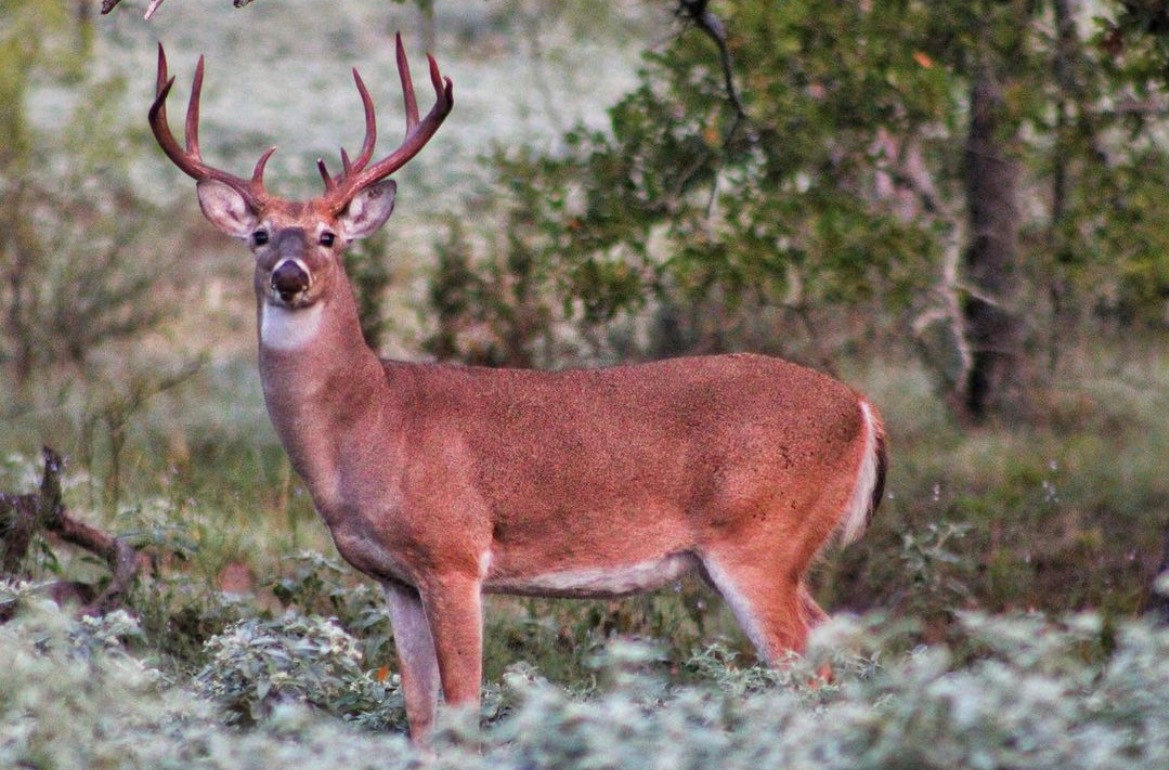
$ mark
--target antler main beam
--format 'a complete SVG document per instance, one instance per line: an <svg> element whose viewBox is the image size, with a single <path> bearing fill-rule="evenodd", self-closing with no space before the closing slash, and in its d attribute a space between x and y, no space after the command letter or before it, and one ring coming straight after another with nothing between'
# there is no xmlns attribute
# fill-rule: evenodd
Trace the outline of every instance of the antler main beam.
<svg viewBox="0 0 1169 770"><path fill-rule="evenodd" d="M373 103L359 73L353 70L355 82L362 100L365 116L366 132L361 151L357 159L351 163L345 150L341 150L343 172L337 177L330 176L322 159L318 161L318 166L326 185L325 201L336 211L343 210L357 192L387 177L403 166L419 152L434 135L453 107L453 85L451 79L442 77L434 57L428 54L430 78L436 94L436 102L426 116L420 120L413 84L400 32L396 37L396 61L402 87L406 121L406 135L401 145L388 156L368 167L376 140L376 117Z"/></svg>
<svg viewBox="0 0 1169 770"><path fill-rule="evenodd" d="M198 139L199 112L204 70L204 58L200 56L195 73L185 121L185 148L180 146L169 126L166 109L166 101L176 79L169 77L165 51L160 42L158 50L158 62L156 86L156 97L149 111L149 121L155 137L163 151L179 169L198 181L214 180L230 186L242 195L253 210L258 211L268 199L262 178L267 161L275 151L275 147L268 149L257 162L250 181L207 165L203 161Z"/></svg>

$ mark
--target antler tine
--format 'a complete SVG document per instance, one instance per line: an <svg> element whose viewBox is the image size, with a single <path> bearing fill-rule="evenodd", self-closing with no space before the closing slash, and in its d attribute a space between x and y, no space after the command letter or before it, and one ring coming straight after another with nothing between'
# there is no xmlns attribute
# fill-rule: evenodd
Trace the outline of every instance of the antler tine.
<svg viewBox="0 0 1169 770"><path fill-rule="evenodd" d="M255 186L262 192L264 192L262 177L267 163L269 159L275 152L277 148L274 145L263 153L257 162L254 168L251 183Z"/></svg>
<svg viewBox="0 0 1169 770"><path fill-rule="evenodd" d="M173 79L168 77L168 68L164 48L160 42L158 48L157 74L156 81L156 99L160 96L165 88L169 88L170 84L173 83ZM164 112L166 107L163 107Z"/></svg>
<svg viewBox="0 0 1169 770"><path fill-rule="evenodd" d="M267 198L262 179L265 165L276 148L271 148L263 154L255 166L251 180L246 180L226 172L207 166L202 159L198 141L199 108L203 78L204 62L202 56L197 65L185 122L185 149L181 147L170 128L166 110L166 101L174 84L174 77L169 77L164 47L159 43L159 52L156 85L156 96L149 111L149 122L155 137L164 153L180 170L198 181L213 180L230 186L240 194L254 210L260 210Z"/></svg>
<svg viewBox="0 0 1169 770"><path fill-rule="evenodd" d="M185 141L187 153L191 155L196 159L202 161L198 140L198 131L199 113L204 72L204 56L200 55L195 72L185 120Z"/></svg>
<svg viewBox="0 0 1169 770"><path fill-rule="evenodd" d="M353 166L354 170L359 172L368 164L372 157L377 138L376 119L376 113L372 99L357 69L353 68L353 75L362 102L366 129L362 148ZM351 173L348 167L344 170L347 176Z"/></svg>
<svg viewBox="0 0 1169 770"><path fill-rule="evenodd" d="M428 53L427 56L432 84L440 100L445 102L446 106L443 119L453 106L453 82L448 78L443 78L440 72L436 61L432 55Z"/></svg>
<svg viewBox="0 0 1169 770"><path fill-rule="evenodd" d="M357 80L366 110L367 134L361 155L353 164L352 169L336 180L326 176L326 201L336 211L342 211L357 193L391 174L403 166L419 152L434 135L453 107L453 84L449 78L442 77L435 59L428 55L431 79L436 95L435 103L425 117L419 120L417 103L402 40L399 33L396 48L397 64L402 85L407 124L406 136L401 145L388 156L366 168L376 135L373 106L358 76Z"/></svg>
<svg viewBox="0 0 1169 770"><path fill-rule="evenodd" d="M166 100L175 82L174 77L169 77L166 57L163 47L159 43L156 88L156 96L149 111L149 121L156 139L167 156L183 171L194 178L199 179L202 173L201 165L187 155L180 147L169 127L166 110Z"/></svg>
<svg viewBox="0 0 1169 770"><path fill-rule="evenodd" d="M340 151L342 163L342 173L334 179L328 172L323 159L318 159L318 168L326 187L326 193L331 193L336 189L339 183L353 174L361 171L368 163L372 156L377 136L375 111L372 99L357 69L353 68L352 72L363 106L366 130L361 150L356 161L351 161L346 150L342 147Z"/></svg>
<svg viewBox="0 0 1169 770"><path fill-rule="evenodd" d="M322 158L318 158L317 163L318 170L325 184L327 195L336 191L337 187L337 182L328 171L325 163Z"/></svg>
<svg viewBox="0 0 1169 770"><path fill-rule="evenodd" d="M403 91L404 105L406 116L406 129L408 134L419 123L419 115L408 60L405 53L400 31L396 36L396 59Z"/></svg>

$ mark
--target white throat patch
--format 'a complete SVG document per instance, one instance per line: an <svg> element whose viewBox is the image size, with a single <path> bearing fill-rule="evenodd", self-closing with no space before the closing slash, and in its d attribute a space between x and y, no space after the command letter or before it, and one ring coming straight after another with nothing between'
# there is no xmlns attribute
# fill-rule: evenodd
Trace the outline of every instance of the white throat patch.
<svg viewBox="0 0 1169 770"><path fill-rule="evenodd" d="M294 350L304 347L313 341L319 332L323 315L324 306L322 302L318 302L307 308L292 310L266 303L262 303L260 327L260 341L263 346L275 350Z"/></svg>

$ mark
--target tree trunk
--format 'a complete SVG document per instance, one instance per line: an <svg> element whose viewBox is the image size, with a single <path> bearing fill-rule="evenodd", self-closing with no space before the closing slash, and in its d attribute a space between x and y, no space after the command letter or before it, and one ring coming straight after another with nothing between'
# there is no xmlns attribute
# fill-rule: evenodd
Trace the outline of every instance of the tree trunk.
<svg viewBox="0 0 1169 770"><path fill-rule="evenodd" d="M1055 83L1057 87L1056 114L1056 138L1052 158L1052 188L1051 219L1048 232L1051 266L1047 276L1047 293L1050 304L1047 365L1047 377L1054 377L1058 370L1060 353L1065 341L1064 329L1069 320L1068 285L1066 265L1072 255L1064 232L1068 209L1070 174L1069 165L1076 128L1073 113L1074 105L1079 102L1077 70L1080 44L1076 27L1077 0L1055 0L1053 6L1057 34L1053 65Z"/></svg>
<svg viewBox="0 0 1169 770"><path fill-rule="evenodd" d="M1002 85L991 67L983 65L973 79L970 101L970 126L966 145L965 172L970 239L965 254L964 332L971 355L970 366L958 388L958 410L965 419L978 425L995 416L1011 418L1026 411L1022 321L1016 309L1019 292L1018 237L1020 214L1016 203L1020 164L1014 147L1016 140L1004 102Z"/></svg>

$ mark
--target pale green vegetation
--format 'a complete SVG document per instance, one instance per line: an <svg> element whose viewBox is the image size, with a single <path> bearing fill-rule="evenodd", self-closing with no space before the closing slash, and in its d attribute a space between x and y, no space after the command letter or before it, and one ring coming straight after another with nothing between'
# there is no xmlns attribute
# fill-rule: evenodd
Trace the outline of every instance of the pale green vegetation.
<svg viewBox="0 0 1169 770"><path fill-rule="evenodd" d="M273 143L270 187L289 196L316 194L315 159L360 141L360 107L347 70L358 64L377 99L384 147L397 140L401 117L390 39L402 27L412 60L421 60L423 32L416 5L368 0L261 0L235 12L227 1L169 0L149 26L131 3L86 27L51 0L0 0L0 491L33 491L42 442L68 455L64 497L74 514L129 539L153 557L119 614L80 621L48 607L36 586L56 580L105 581L104 564L44 541L25 565L27 582L0 585L0 712L0 768L486 767L695 768L1120 768L1169 766L1169 633L1141 620L1169 521L1169 359L1165 351L1169 273L1165 71L1169 25L1152 3L1103 3L1079 9L1071 81L1053 81L1057 3L711 3L726 21L748 122L735 131L712 43L671 23L669 3L529 0L437 1L435 55L455 83L456 110L433 142L400 177L399 207L384 237L353 257L370 327L387 355L554 367L736 349L762 350L835 370L883 409L892 442L888 495L866 538L846 551L829 550L813 577L819 601L842 616L819 632L810 655L778 673L760 669L721 602L695 580L619 603L489 599L483 727L470 715L449 715L433 754L419 755L406 743L391 632L376 588L342 564L267 423L255 368L251 271L245 251L220 239L199 216L190 181L166 163L145 128L158 38L167 45L181 103L199 52L208 54L202 139L205 155L242 174ZM1019 161L1018 314L1026 326L1027 404L973 425L954 405L960 349L949 308L964 308L979 291L952 274L963 251L966 95L975 61L1003 67L1011 156Z"/></svg>
<svg viewBox="0 0 1169 770"><path fill-rule="evenodd" d="M689 682L668 675L660 651L644 644L613 644L593 665L595 679L576 693L549 684L528 666L514 665L488 694L482 728L464 714L448 714L432 752L417 754L400 734L371 729L398 714L394 683L365 674L358 642L331 622L290 614L275 622L236 625L209 643L209 663L192 683L158 669L142 651L142 630L124 612L80 622L36 605L24 586L8 585L2 598L27 605L0 632L0 647L7 665L0 669L0 763L15 768L263 768L289 765L322 768L724 768L1118 768L1163 766L1169 759L1169 719L1163 706L1169 696L1169 632L1129 621L1112 628L1090 613L1050 622L1037 615L962 615L951 642L906 650L906 632L884 618L835 621L820 631L807 657L781 672L737 668L725 648L708 647L679 662ZM815 672L830 663L835 676L828 682ZM247 728L232 726L242 714L250 718Z"/></svg>

